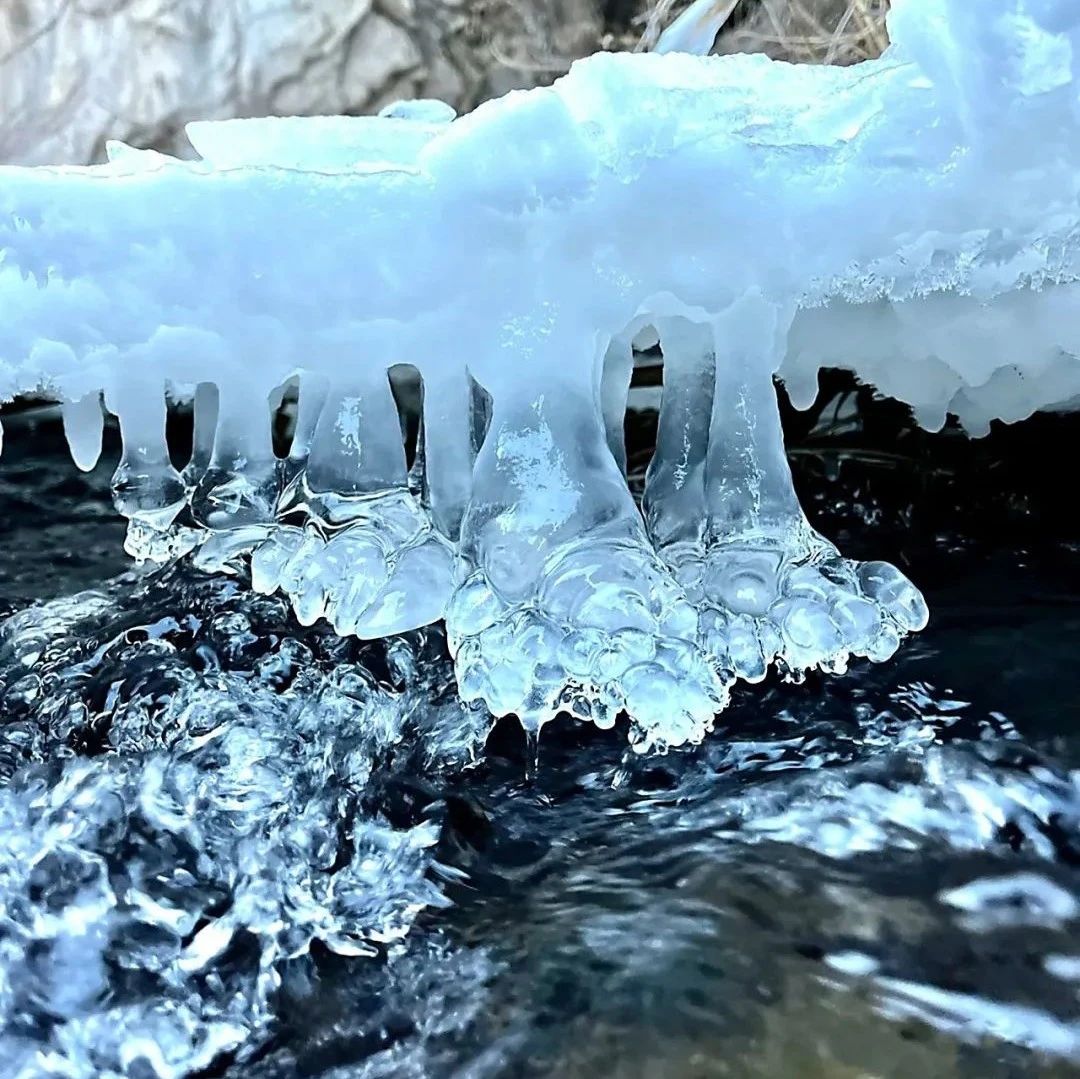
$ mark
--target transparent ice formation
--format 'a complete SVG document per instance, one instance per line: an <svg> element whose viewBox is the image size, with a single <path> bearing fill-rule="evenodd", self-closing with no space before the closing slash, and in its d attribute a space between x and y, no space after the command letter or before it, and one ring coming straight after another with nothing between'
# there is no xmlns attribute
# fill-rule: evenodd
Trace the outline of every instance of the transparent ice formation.
<svg viewBox="0 0 1080 1079"><path fill-rule="evenodd" d="M724 705L732 679L760 680L769 668L842 670L851 655L883 660L928 619L922 596L894 566L851 563L809 526L791 487L771 379L778 374L797 406L812 401L820 366L845 366L936 428L953 412L972 433L1080 398L1079 248L1080 9L1069 0L897 0L888 25L894 43L881 59L845 69L793 67L757 56L595 55L550 88L510 94L459 119L430 101L375 117L237 121L191 126L202 161L186 162L114 145L108 166L0 171L0 398L36 390L63 400L72 453L83 468L98 455L103 405L118 416L125 444L115 486L134 555L164 560L190 550L205 568L249 567L255 590L287 595L302 623L325 618L341 633L376 639L445 619L463 697L537 728L563 708L603 726L627 710L639 748L700 739ZM636 342L658 344L665 361L659 439L641 515L622 475L621 426ZM164 428L169 400L194 401L195 452L183 469L169 460ZM285 402L296 411L288 458L275 456L271 421ZM402 431L413 417L421 431L411 464Z"/></svg>

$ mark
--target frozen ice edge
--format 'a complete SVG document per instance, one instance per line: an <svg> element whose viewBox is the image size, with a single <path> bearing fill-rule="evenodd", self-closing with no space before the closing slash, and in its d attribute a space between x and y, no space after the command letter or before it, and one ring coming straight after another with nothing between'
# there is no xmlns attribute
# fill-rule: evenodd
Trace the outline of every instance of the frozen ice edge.
<svg viewBox="0 0 1080 1079"><path fill-rule="evenodd" d="M286 592L302 622L327 616L340 632L382 637L446 616L464 696L537 727L563 707L605 725L620 708L632 713L639 747L699 739L723 705L731 678L759 679L767 668L842 670L850 655L884 659L927 618L919 593L892 566L850 564L808 526L792 493L768 379L778 370L798 404L811 398L819 366L847 366L936 427L950 410L975 431L1079 396L1075 49L1080 16L1058 0L1034 6L995 0L979 23L955 0L906 0L889 22L895 44L882 59L850 69L799 68L750 57L593 56L550 89L511 94L457 120L429 109L416 116L245 122L191 129L208 159L191 164L117 147L107 167L0 171L0 393L43 389L66 400L77 460L94 458L96 394L120 417L126 452L117 473L117 506L132 520L135 553L170 558L212 533L199 557L222 569L249 555L261 590ZM661 432L643 527L617 468L631 339L642 331L659 338L666 362ZM190 466L177 474L164 447L165 390L186 396L212 384L217 394ZM424 449L417 483L411 486L385 371L413 363L424 382ZM291 382L308 412L286 464L272 455L267 415Z"/></svg>

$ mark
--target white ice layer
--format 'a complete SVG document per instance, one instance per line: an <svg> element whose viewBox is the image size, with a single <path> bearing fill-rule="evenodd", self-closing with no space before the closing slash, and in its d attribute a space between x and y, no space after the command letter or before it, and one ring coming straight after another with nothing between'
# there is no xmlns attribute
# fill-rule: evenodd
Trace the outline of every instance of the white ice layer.
<svg viewBox="0 0 1080 1079"><path fill-rule="evenodd" d="M889 25L894 44L881 59L845 69L797 67L755 56L595 55L550 88L510 94L458 119L435 102L396 107L383 117L232 121L189 129L203 160L189 163L117 146L97 168L0 169L0 398L36 389L67 401L66 426L80 465L97 458L97 393L120 418L126 449L117 474L117 503L132 522L131 548L161 558L203 541L197 557L211 569L250 555L254 587L288 592L302 621L327 616L340 631L378 637L446 617L463 695L538 726L562 707L604 724L628 710L641 745L699 738L723 704L732 676L759 679L768 667L841 669L851 654L883 659L927 617L920 595L892 566L850 564L806 523L791 488L770 376L779 371L797 404L812 399L820 366L847 366L935 427L951 411L972 431L1080 399L1080 93L1080 6L1068 0L896 0ZM666 365L659 438L642 520L623 481L617 418L625 401L631 340L658 340ZM386 372L413 364L424 384L420 448L410 473ZM179 473L164 450L165 391L196 397L196 452ZM287 386L297 387L297 433L287 461L273 455L270 414Z"/></svg>

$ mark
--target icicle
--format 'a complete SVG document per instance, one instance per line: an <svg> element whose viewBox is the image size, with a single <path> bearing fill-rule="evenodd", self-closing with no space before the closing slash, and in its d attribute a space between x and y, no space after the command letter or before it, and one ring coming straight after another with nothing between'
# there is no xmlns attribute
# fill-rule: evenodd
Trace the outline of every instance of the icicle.
<svg viewBox="0 0 1080 1079"><path fill-rule="evenodd" d="M600 377L601 404L609 448L621 472L625 475L627 463L625 443L625 422L628 397L633 370L633 351L631 343L624 338L615 338L604 355Z"/></svg>
<svg viewBox="0 0 1080 1079"><path fill-rule="evenodd" d="M708 331L682 322L660 328L665 355L665 389L657 456L651 469L648 512L651 529L666 541L666 522L688 516L706 525L661 547L661 553L698 610L698 642L715 664L750 682L761 681L772 662L793 677L808 669L843 670L851 654L878 659L892 653L904 632L925 626L926 608L916 588L894 567L850 563L809 525L798 502L786 456L778 404L772 378L787 337L792 311L775 305L758 293L750 293L731 305L715 323L712 411L707 433L701 421L709 390L691 386L696 359L707 351ZM706 443L703 503L701 487L702 446ZM671 451L685 448L683 461Z"/></svg>
<svg viewBox="0 0 1080 1079"><path fill-rule="evenodd" d="M462 580L446 612L447 633L454 650L458 688L464 700L483 700L494 716L515 714L527 729L536 729L560 712L567 697L583 687L590 697L635 715L644 731L641 743L675 745L702 736L726 698L722 683L691 642L697 619L675 581L647 542L638 512L610 450L598 394L594 350L540 330L527 344L547 353L528 370L488 368L494 404L490 429L474 467L472 497L463 520L459 560L476 568Z"/></svg>
<svg viewBox="0 0 1080 1079"><path fill-rule="evenodd" d="M286 468L289 479L303 468L306 462L319 418L325 406L329 390L328 380L321 376L305 374L299 380L294 428Z"/></svg>
<svg viewBox="0 0 1080 1079"><path fill-rule="evenodd" d="M412 450L412 459L409 465L411 488L418 491L423 483L414 484L414 480L420 480L420 475L412 475L417 471L416 460L421 451L421 430L423 426L424 394L424 383L418 368L411 364L396 364L387 371L392 395L398 415L401 438L405 449L407 463Z"/></svg>
<svg viewBox="0 0 1080 1079"><path fill-rule="evenodd" d="M711 328L677 318L664 320L661 329L661 345L664 357L662 393L656 449L647 473L644 508L650 534L659 547L676 540L700 540L705 516L705 463L709 438L710 403L712 399L715 361Z"/></svg>
<svg viewBox="0 0 1080 1079"><path fill-rule="evenodd" d="M99 392L95 391L73 401L67 401L62 404L62 415L64 432L74 462L81 471L88 472L94 469L101 455L104 420Z"/></svg>
<svg viewBox="0 0 1080 1079"><path fill-rule="evenodd" d="M445 535L452 539L457 537L461 519L471 488L474 453L470 418L472 390L467 372L460 365L449 368L434 368L423 379L423 426L420 447L423 454L423 481L424 497L436 524Z"/></svg>
<svg viewBox="0 0 1080 1079"><path fill-rule="evenodd" d="M781 375L788 398L794 408L801 411L808 409L815 403L819 391L818 370L815 366L782 370Z"/></svg>
<svg viewBox="0 0 1080 1079"><path fill-rule="evenodd" d="M348 382L341 382L330 389L313 431L305 471L294 482L294 492L282 501L292 509L305 508L310 516L330 527L338 527L364 511L363 503L375 493L407 489L407 468L397 409L386 370L356 365Z"/></svg>
<svg viewBox="0 0 1080 1079"><path fill-rule="evenodd" d="M210 528L225 528L266 522L272 519L279 486L278 463L272 448L271 417L267 394L233 383L219 385L217 423L210 460L205 472L198 480L192 496L192 513L196 520Z"/></svg>
<svg viewBox="0 0 1080 1079"><path fill-rule="evenodd" d="M731 306L716 327L718 346L707 466L706 493L710 531L720 539L734 534L767 531L783 532L803 525L803 514L792 485L772 373L781 355L790 316L773 308L757 293L751 293Z"/></svg>
<svg viewBox="0 0 1080 1079"><path fill-rule="evenodd" d="M132 380L107 391L106 403L119 419L123 446L121 458L112 480L114 503L121 515L162 533L169 527L185 503L185 485L170 460L165 439L166 402L163 384L149 380L141 382Z"/></svg>
<svg viewBox="0 0 1080 1079"><path fill-rule="evenodd" d="M431 518L408 488L405 449L395 401L386 369L377 365L348 364L348 377L328 387L318 382L301 383L297 426L288 466L299 470L281 496L277 515L289 519L252 552L252 572L260 592L282 591L290 597L297 619L307 626L324 615L339 633L374 638L407 631L441 619L453 582L453 552L446 540L433 530ZM307 521L304 529L291 526L293 516ZM460 421L467 433L467 412Z"/></svg>
<svg viewBox="0 0 1080 1079"><path fill-rule="evenodd" d="M191 457L182 474L187 486L193 487L209 466L212 455L218 415L218 392L215 384L203 382L196 386L193 402L193 429Z"/></svg>

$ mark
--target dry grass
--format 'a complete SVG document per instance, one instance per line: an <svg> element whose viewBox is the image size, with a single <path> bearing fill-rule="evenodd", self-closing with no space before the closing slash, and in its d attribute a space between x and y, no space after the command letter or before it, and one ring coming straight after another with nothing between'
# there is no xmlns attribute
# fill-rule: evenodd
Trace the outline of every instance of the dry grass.
<svg viewBox="0 0 1080 1079"><path fill-rule="evenodd" d="M875 57L889 44L884 20L888 10L888 0L757 0L744 20L719 36L716 52L764 52L777 58L800 62L848 64Z"/></svg>
<svg viewBox="0 0 1080 1079"><path fill-rule="evenodd" d="M546 83L566 72L575 58L597 51L648 51L667 27L691 4L689 0L469 0L464 33L473 48L485 48L505 70L518 72L517 85ZM890 0L737 0L717 35L713 53L721 54L740 52L765 53L773 58L806 63L850 64L878 56L888 43L885 20ZM720 12L731 6L717 2ZM507 87L488 88L496 93Z"/></svg>
<svg viewBox="0 0 1080 1079"><path fill-rule="evenodd" d="M890 0L740 0L717 35L714 53L753 52L795 62L850 64L878 56L888 43L885 20ZM623 31L610 33L603 44L608 49L647 49L688 5L687 0L661 0L641 10Z"/></svg>

